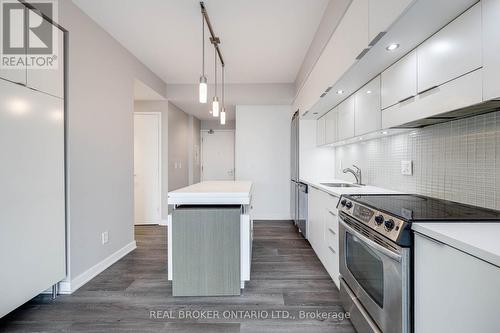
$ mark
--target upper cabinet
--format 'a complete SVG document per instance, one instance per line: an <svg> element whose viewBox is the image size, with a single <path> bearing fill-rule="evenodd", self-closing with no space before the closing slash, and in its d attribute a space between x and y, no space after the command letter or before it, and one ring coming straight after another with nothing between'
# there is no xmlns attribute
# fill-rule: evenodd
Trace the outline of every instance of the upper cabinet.
<svg viewBox="0 0 500 333"><path fill-rule="evenodd" d="M334 109L328 113L324 116L325 120L325 142L326 144L330 144L335 143L338 139L338 113L336 109Z"/></svg>
<svg viewBox="0 0 500 333"><path fill-rule="evenodd" d="M326 119L324 115L323 117L319 118L316 123L317 123L316 134L317 135L316 142L317 145L320 146L325 144L325 129Z"/></svg>
<svg viewBox="0 0 500 333"><path fill-rule="evenodd" d="M328 87L340 79L343 74L356 62L356 57L367 47L369 42L368 35L368 0L353 0L335 31L320 56L298 95L294 106L303 112L310 109L318 100Z"/></svg>
<svg viewBox="0 0 500 333"><path fill-rule="evenodd" d="M381 129L381 98L380 93L381 89L380 82L380 76L378 76L359 90L355 95L355 135L357 136L366 134Z"/></svg>
<svg viewBox="0 0 500 333"><path fill-rule="evenodd" d="M438 86L481 67L482 63L481 20L481 3L478 3L423 43L417 49L418 93L422 92Z"/></svg>
<svg viewBox="0 0 500 333"><path fill-rule="evenodd" d="M483 99L488 100L500 97L500 42L500 0L482 0L482 15L483 49Z"/></svg>
<svg viewBox="0 0 500 333"><path fill-rule="evenodd" d="M338 129L339 135L338 139L343 140L348 139L354 137L355 133L355 99L353 95L343 102L338 106L338 123L339 121Z"/></svg>
<svg viewBox="0 0 500 333"><path fill-rule="evenodd" d="M383 109L413 97L417 94L417 56L416 51L412 51L382 73L381 78L381 105Z"/></svg>
<svg viewBox="0 0 500 333"><path fill-rule="evenodd" d="M381 36L381 33L385 33L388 29L397 19L413 2L413 0L369 0L369 39L373 45Z"/></svg>
<svg viewBox="0 0 500 333"><path fill-rule="evenodd" d="M27 54L27 46L23 43L24 51L20 52L24 61L29 66L22 66L16 65L14 69L0 68L0 78L2 78L28 87L38 91L46 93L59 98L64 98L64 33L58 28L43 18L43 23L53 27L52 44L54 57L52 54L44 54L39 56L38 54ZM22 41L26 40L26 34L29 30L27 26L19 25L12 25L10 33L12 39L13 36ZM42 66L49 63L49 61L56 65L52 66ZM17 62L20 58L16 55L14 58ZM24 15L22 9L20 15ZM32 15L39 15L34 12Z"/></svg>
<svg viewBox="0 0 500 333"><path fill-rule="evenodd" d="M28 68L26 83L29 87L60 98L64 98L64 33L55 26L57 37L53 47L57 48L57 57L55 60L58 64L53 68L44 69L34 68Z"/></svg>

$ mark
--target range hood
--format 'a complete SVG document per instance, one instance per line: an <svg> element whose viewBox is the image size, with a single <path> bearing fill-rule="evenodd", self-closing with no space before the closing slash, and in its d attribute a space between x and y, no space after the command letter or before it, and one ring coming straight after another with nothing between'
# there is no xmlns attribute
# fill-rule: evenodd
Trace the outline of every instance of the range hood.
<svg viewBox="0 0 500 333"><path fill-rule="evenodd" d="M459 119L471 117L492 112L500 111L500 99L493 99L484 102L451 111L445 112L436 116L421 119L403 124L398 126L394 126L393 128L407 129L416 128L420 128L428 126L446 122Z"/></svg>

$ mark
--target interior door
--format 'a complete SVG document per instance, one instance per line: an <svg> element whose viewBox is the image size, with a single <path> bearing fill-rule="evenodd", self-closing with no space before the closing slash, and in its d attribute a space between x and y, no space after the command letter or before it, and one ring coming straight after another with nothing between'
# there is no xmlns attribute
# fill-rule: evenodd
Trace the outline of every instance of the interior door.
<svg viewBox="0 0 500 333"><path fill-rule="evenodd" d="M202 131L202 181L215 181L234 180L234 152L235 142L234 131Z"/></svg>
<svg viewBox="0 0 500 333"><path fill-rule="evenodd" d="M161 157L161 117L160 113L134 113L134 194L135 216L135 224L159 224L161 220Z"/></svg>

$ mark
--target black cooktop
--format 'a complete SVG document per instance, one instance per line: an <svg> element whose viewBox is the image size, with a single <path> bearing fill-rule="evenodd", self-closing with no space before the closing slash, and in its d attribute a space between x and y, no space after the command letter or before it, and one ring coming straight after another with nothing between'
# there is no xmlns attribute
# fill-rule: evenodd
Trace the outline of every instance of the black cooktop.
<svg viewBox="0 0 500 333"><path fill-rule="evenodd" d="M381 194L377 195L346 195L345 197L370 207L410 222L470 222L500 222L500 211L493 210L429 197L417 195L401 194Z"/></svg>

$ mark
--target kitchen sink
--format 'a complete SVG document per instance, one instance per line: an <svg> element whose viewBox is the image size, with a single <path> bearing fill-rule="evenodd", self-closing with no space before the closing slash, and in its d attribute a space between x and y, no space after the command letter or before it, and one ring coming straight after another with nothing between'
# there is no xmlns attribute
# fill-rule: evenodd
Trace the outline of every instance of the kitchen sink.
<svg viewBox="0 0 500 333"><path fill-rule="evenodd" d="M361 185L346 183L320 183L321 185L329 187L345 188L356 187L360 187Z"/></svg>

